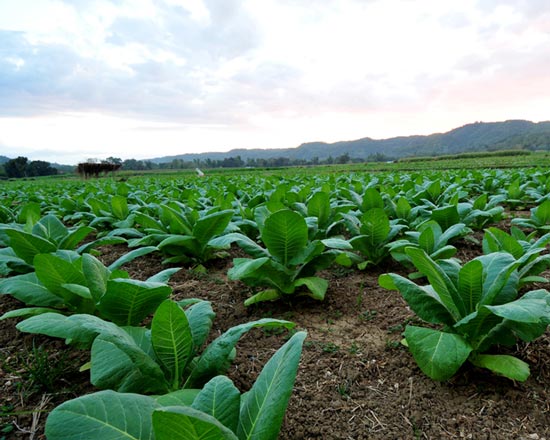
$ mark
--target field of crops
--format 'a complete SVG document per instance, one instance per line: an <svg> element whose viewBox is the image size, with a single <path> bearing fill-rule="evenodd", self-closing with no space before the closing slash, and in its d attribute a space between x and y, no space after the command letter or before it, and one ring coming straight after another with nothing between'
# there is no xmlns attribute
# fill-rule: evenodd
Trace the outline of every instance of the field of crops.
<svg viewBox="0 0 550 440"><path fill-rule="evenodd" d="M224 173L198 178L191 175L149 176L87 180L5 182L0 192L0 438L83 439L367 439L408 438L550 439L550 300L546 277L550 275L550 176L548 167L368 172L340 167L286 171Z"/></svg>

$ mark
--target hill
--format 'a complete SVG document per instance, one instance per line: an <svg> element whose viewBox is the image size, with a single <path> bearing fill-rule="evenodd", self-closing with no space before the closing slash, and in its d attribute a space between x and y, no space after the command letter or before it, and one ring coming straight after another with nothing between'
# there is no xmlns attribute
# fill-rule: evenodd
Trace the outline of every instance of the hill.
<svg viewBox="0 0 550 440"><path fill-rule="evenodd" d="M227 152L218 152L174 155L150 159L153 163L166 163L178 158L184 161L203 160L222 160L227 158L240 156L242 160L284 157L291 159L301 159L310 161L316 157L322 161L332 155L333 158L347 154L351 158L364 159L380 154L390 158L398 158L412 156L432 156L470 152L477 152L516 148L541 149L550 149L550 121L536 123L524 120L509 120L502 122L477 122L457 128L445 133L437 133L425 136L419 135L397 137L385 139L374 139L367 137L356 140L331 143L319 142L308 142L294 148L276 149L234 149Z"/></svg>

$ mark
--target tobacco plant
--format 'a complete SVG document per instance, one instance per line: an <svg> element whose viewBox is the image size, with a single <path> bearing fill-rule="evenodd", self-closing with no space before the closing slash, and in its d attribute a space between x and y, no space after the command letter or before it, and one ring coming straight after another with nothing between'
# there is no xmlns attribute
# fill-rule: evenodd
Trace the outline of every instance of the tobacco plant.
<svg viewBox="0 0 550 440"><path fill-rule="evenodd" d="M446 380L453 376L466 361L514 380L525 381L529 375L529 367L525 362L513 356L486 353L492 345L514 345L518 338L529 343L544 333L550 321L550 294L545 290L534 290L518 298L518 262L509 253L497 252L475 258L463 266L452 260L434 261L423 250L413 247L404 249L418 270L426 276L430 284L423 286L397 274L384 274L379 278L380 285L391 290L398 290L418 317L431 324L440 324L442 328L431 328L408 325L404 331L405 341L422 372L436 380Z"/></svg>
<svg viewBox="0 0 550 440"><path fill-rule="evenodd" d="M351 249L351 245L345 240L334 238L323 240L308 240L308 227L304 218L298 213L284 209L269 215L260 227L262 241L266 248L262 247L241 233L228 234L213 240L213 245L220 247L227 247L234 242L254 258L234 258L232 267L228 272L228 278L235 280L240 280L251 286L265 286L269 288L261 291L245 301L245 306L258 302L278 299L285 295L292 295L301 287L306 287L304 294L318 300L323 300L329 283L315 273L326 268L335 262L350 266L356 257L346 251Z"/></svg>
<svg viewBox="0 0 550 440"><path fill-rule="evenodd" d="M225 439L230 440L273 440L277 439L295 379L303 343L306 332L297 332L276 352L266 364L250 390L242 394L226 376L215 376L200 390L182 390L159 396L147 396L136 394L101 391L66 402L54 409L46 421L46 437L51 440L114 440L123 438L167 440Z"/></svg>

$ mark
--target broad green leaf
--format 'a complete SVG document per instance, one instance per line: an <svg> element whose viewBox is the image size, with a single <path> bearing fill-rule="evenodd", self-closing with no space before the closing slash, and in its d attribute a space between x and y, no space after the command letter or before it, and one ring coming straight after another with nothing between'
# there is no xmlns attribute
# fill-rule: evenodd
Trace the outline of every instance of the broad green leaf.
<svg viewBox="0 0 550 440"><path fill-rule="evenodd" d="M262 240L271 254L284 266L307 245L308 239L308 229L304 218L298 213L288 210L281 210L272 214L265 220L265 224L262 233Z"/></svg>
<svg viewBox="0 0 550 440"><path fill-rule="evenodd" d="M269 301L273 301L278 299L282 297L282 293L276 289L267 289L253 295L253 296L244 301L244 305L248 307L253 304L260 302Z"/></svg>
<svg viewBox="0 0 550 440"><path fill-rule="evenodd" d="M111 200L111 205L113 214L117 219L122 220L127 218L129 214L129 211L126 197L119 195L114 195Z"/></svg>
<svg viewBox="0 0 550 440"><path fill-rule="evenodd" d="M97 308L101 313L105 317L120 325L138 325L145 317L154 312L159 305L171 294L171 288L163 283L146 282L129 279L114 279L108 281L106 292L97 305Z"/></svg>
<svg viewBox="0 0 550 440"><path fill-rule="evenodd" d="M129 338L123 339L112 335L102 334L95 338L91 351L91 364L90 379L92 384L99 388L116 390L121 392L160 393L169 391L161 367Z"/></svg>
<svg viewBox="0 0 550 440"><path fill-rule="evenodd" d="M192 405L193 408L206 413L212 416L233 432L236 432L238 424L240 407L240 402L241 394L230 379L224 376L216 376L207 383L196 397Z"/></svg>
<svg viewBox="0 0 550 440"><path fill-rule="evenodd" d="M406 197L401 197L397 200L396 207L396 211L397 217L403 219L407 219L409 216L411 212L411 206Z"/></svg>
<svg viewBox="0 0 550 440"><path fill-rule="evenodd" d="M297 279L294 283L296 287L303 286L305 285L312 294L308 295L317 300L323 300L328 287L328 281L319 277L308 277Z"/></svg>
<svg viewBox="0 0 550 440"><path fill-rule="evenodd" d="M152 416L153 411L160 406L152 397L135 394L125 394L112 391L101 391L68 401L55 408L48 417L45 430L46 436L49 440L151 440L155 438L153 431Z"/></svg>
<svg viewBox="0 0 550 440"><path fill-rule="evenodd" d="M57 313L46 313L40 315L31 317L17 324L16 328L22 332L42 334L53 337L66 339L67 344L73 343L82 348L89 348L97 335L102 333L109 334L124 338L125 336L124 331L116 325L89 314L78 314L67 316Z"/></svg>
<svg viewBox="0 0 550 440"><path fill-rule="evenodd" d="M107 283L110 277L111 273L98 259L89 254L84 254L82 257L82 267L84 276L86 279L86 283L95 302L98 303L103 295L105 294L107 287Z"/></svg>
<svg viewBox="0 0 550 440"><path fill-rule="evenodd" d="M237 440L235 434L219 422L214 417L190 407L175 406L177 407L165 407L158 410L154 411L152 416L155 435L155 440Z"/></svg>
<svg viewBox="0 0 550 440"><path fill-rule="evenodd" d="M475 311L483 293L483 267L480 261L474 259L465 264L461 269L459 273L458 290L466 307L466 315Z"/></svg>
<svg viewBox="0 0 550 440"><path fill-rule="evenodd" d="M390 232L391 228L388 216L382 208L372 208L364 213L361 218L361 225L360 230L362 234L367 236L368 242L371 248L374 248L385 242Z"/></svg>
<svg viewBox="0 0 550 440"><path fill-rule="evenodd" d="M69 232L70 233L59 242L59 249L75 249L79 243L87 237L90 233L94 231L93 227L85 226L81 226L74 230Z"/></svg>
<svg viewBox="0 0 550 440"><path fill-rule="evenodd" d="M310 198L307 204L307 212L308 216L316 217L318 219L318 223L320 227L324 227L329 220L330 212L330 197L328 193L322 191L318 191Z"/></svg>
<svg viewBox="0 0 550 440"><path fill-rule="evenodd" d="M449 312L457 319L461 316L465 315L465 305L455 286L447 275L423 250L412 247L406 247L405 251L410 258L417 269L422 273L427 276L430 283L439 296L441 301Z"/></svg>
<svg viewBox="0 0 550 440"><path fill-rule="evenodd" d="M36 275L36 273L29 273L27 274L14 276L0 280L0 292L3 294L9 294L28 305L34 305L46 307L53 307L62 305L63 301L60 297L51 293L45 286L41 284Z"/></svg>
<svg viewBox="0 0 550 440"><path fill-rule="evenodd" d="M48 214L37 222L32 229L32 234L39 236L45 239L54 243L59 244L68 234L68 230L58 218L54 215Z"/></svg>
<svg viewBox="0 0 550 440"><path fill-rule="evenodd" d="M252 328L284 328L291 329L296 325L292 322L267 318L262 319L241 324L231 328L208 345L197 362L187 380L185 387L193 387L202 385L211 378L219 374L224 374L229 366L230 358L233 350L239 339Z"/></svg>
<svg viewBox="0 0 550 440"><path fill-rule="evenodd" d="M170 268L162 271L148 278L146 281L150 282L167 283L174 274L181 270L181 268Z"/></svg>
<svg viewBox="0 0 550 440"><path fill-rule="evenodd" d="M495 252L488 255L487 254L476 258L483 263L484 274L483 295L480 301L480 304L487 305L493 304L496 298L501 295L504 288L510 278L512 273L519 264L511 254L504 252Z"/></svg>
<svg viewBox="0 0 550 440"><path fill-rule="evenodd" d="M19 213L17 223L26 224L26 230L30 231L32 227L35 223L39 221L41 212L40 204L36 202L29 202L24 204L21 209Z"/></svg>
<svg viewBox="0 0 550 440"><path fill-rule="evenodd" d="M56 311L55 309L40 307L34 307L32 308L23 308L9 311L0 316L0 321L5 319L19 317L30 317L52 312L55 313Z"/></svg>
<svg viewBox="0 0 550 440"><path fill-rule="evenodd" d="M293 387L299 363L303 342L307 334L303 332L296 332L272 357L267 363L249 392L245 393L241 399L241 407L237 435L239 439L260 440L276 440L278 436L284 415Z"/></svg>
<svg viewBox="0 0 550 440"><path fill-rule="evenodd" d="M245 258L235 258L233 261L233 267L229 269L227 275L230 280L239 280L247 277L254 273L261 267L269 261L269 257L264 257L262 258L251 259Z"/></svg>
<svg viewBox="0 0 550 440"><path fill-rule="evenodd" d="M185 313L174 301L167 300L158 307L153 318L151 326L151 339L156 356L167 372L172 383L172 388L177 390L184 370L190 359L193 348L193 339L190 326Z"/></svg>
<svg viewBox="0 0 550 440"><path fill-rule="evenodd" d="M550 224L550 199L547 199L539 205L538 206L533 212L533 217L535 217L540 225L546 225Z"/></svg>
<svg viewBox="0 0 550 440"><path fill-rule="evenodd" d="M456 205L447 206L435 209L432 212L431 219L437 222L441 227L443 231L447 230L451 226L460 222L460 219Z"/></svg>
<svg viewBox="0 0 550 440"><path fill-rule="evenodd" d="M197 389L182 389L158 396L154 396L156 401L163 407L170 406L191 406L193 402L201 390Z"/></svg>
<svg viewBox="0 0 550 440"><path fill-rule="evenodd" d="M209 247L225 249L229 248L232 243L235 243L249 255L255 258L259 258L263 257L268 256L268 252L248 237L240 233L231 233L212 239L209 243Z"/></svg>
<svg viewBox="0 0 550 440"><path fill-rule="evenodd" d="M540 290L532 291L527 293L515 301L500 305L494 306L484 306L494 314L505 319L512 321L527 323L533 323L550 322L550 294L545 290Z"/></svg>
<svg viewBox="0 0 550 440"><path fill-rule="evenodd" d="M361 207L362 211L366 212L367 211L375 208L380 209L384 209L384 202L382 197L376 189L371 187L366 189L363 195L363 202Z"/></svg>
<svg viewBox="0 0 550 440"><path fill-rule="evenodd" d="M434 250L436 239L433 228L428 227L423 230L419 236L418 242L419 246L427 253L431 255Z"/></svg>
<svg viewBox="0 0 550 440"><path fill-rule="evenodd" d="M49 241L45 239L32 234L15 229L5 228L4 231L9 238L9 244L12 248L17 256L24 260L27 264L34 265L33 260L36 255L41 254L48 254L56 251L57 247Z"/></svg>
<svg viewBox="0 0 550 440"><path fill-rule="evenodd" d="M193 339L193 344L196 349L200 348L206 341L209 335L215 316L215 314L209 301L200 300L200 301L192 305L184 311L189 323Z"/></svg>
<svg viewBox="0 0 550 440"><path fill-rule="evenodd" d="M453 316L435 292L428 288L428 286L424 287L419 286L408 279L396 274L391 273L389 274L384 274L379 277L379 284L383 287L390 290L398 290L411 308L420 318L427 322L434 323L444 323L451 326L454 322Z"/></svg>
<svg viewBox="0 0 550 440"><path fill-rule="evenodd" d="M432 329L412 326L407 326L405 330L405 337L410 350L415 360L423 372L432 379L442 381L450 379L467 359L473 348L458 334L447 333Z"/></svg>
<svg viewBox="0 0 550 440"><path fill-rule="evenodd" d="M213 237L222 233L228 225L233 215L233 210L226 210L207 215L198 220L193 227L193 235L198 241L201 247L204 247Z"/></svg>
<svg viewBox="0 0 550 440"><path fill-rule="evenodd" d="M523 382L529 377L530 373L529 365L517 358L509 355L499 355L477 354L479 355L472 356L470 360L475 365L482 368L486 368L498 374L506 377L510 379Z"/></svg>

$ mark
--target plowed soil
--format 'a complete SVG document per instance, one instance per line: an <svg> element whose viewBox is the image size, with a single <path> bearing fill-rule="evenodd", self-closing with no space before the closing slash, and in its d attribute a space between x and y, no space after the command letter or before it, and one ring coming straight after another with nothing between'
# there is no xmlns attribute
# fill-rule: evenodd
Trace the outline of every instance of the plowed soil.
<svg viewBox="0 0 550 440"><path fill-rule="evenodd" d="M434 382L421 372L406 348L399 343L405 325L416 320L399 294L378 287L378 275L386 272L407 273L391 260L383 266L362 271L334 268L321 274L331 282L325 301L319 302L303 297L244 308L243 301L253 293L245 284L227 280L226 273L232 262L230 258L211 263L205 275L184 268L170 280L175 298L194 297L210 300L217 315L212 333L216 336L232 326L266 316L291 320L308 332L294 389L280 435L283 439L550 439L550 333L530 344L520 344L508 351L530 364L531 376L525 383L516 383L467 364L450 382ZM0 321L0 417L0 439L21 438L42 439L47 412L64 401L94 390L90 384L88 374L79 372L79 367L88 361L88 353L64 345L63 341L20 333L15 329L16 319ZM253 330L238 343L238 355L228 374L242 391L248 389L267 360L284 342L288 336ZM134 278L144 279L164 269L158 256L148 255L124 267ZM480 246L463 240L458 257L466 261L480 254ZM123 246L103 248L101 258L107 264L128 250ZM23 306L9 296L0 296L0 313Z"/></svg>

